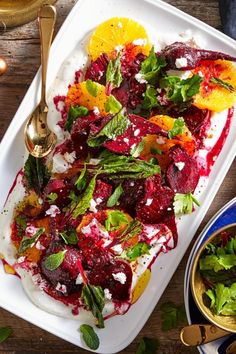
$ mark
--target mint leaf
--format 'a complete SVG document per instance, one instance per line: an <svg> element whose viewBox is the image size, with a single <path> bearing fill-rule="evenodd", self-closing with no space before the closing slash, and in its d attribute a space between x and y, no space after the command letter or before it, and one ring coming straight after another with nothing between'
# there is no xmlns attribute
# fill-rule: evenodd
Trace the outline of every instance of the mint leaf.
<svg viewBox="0 0 236 354"><path fill-rule="evenodd" d="M6 327L1 327L0 330L0 343L3 343L13 332L12 328L8 326Z"/></svg>
<svg viewBox="0 0 236 354"><path fill-rule="evenodd" d="M53 204L56 200L58 198L58 194L56 193L51 192L51 193L46 196L47 201L49 204Z"/></svg>
<svg viewBox="0 0 236 354"><path fill-rule="evenodd" d="M96 179L97 175L95 175L91 180L88 186L85 190L82 196L80 197L78 202L73 203L73 217L76 219L79 215L83 215L87 210L90 206L90 202L92 199L96 184Z"/></svg>
<svg viewBox="0 0 236 354"><path fill-rule="evenodd" d="M82 106L70 106L70 108L68 114L67 119L65 123L65 129L69 131L70 133L73 124L75 120L79 117L83 117L88 115L89 111L86 107Z"/></svg>
<svg viewBox="0 0 236 354"><path fill-rule="evenodd" d="M62 263L64 259L66 251L67 250L62 250L64 251L59 251L58 253L52 254L49 256L44 260L44 264L45 268L51 271L53 271L59 267Z"/></svg>
<svg viewBox="0 0 236 354"><path fill-rule="evenodd" d="M154 47L152 47L148 57L142 62L141 67L140 73L142 74L144 79L149 82L149 83L154 85L157 81L159 73L160 73L162 68L164 68L167 64L164 57L162 56L157 56L154 51Z"/></svg>
<svg viewBox="0 0 236 354"><path fill-rule="evenodd" d="M181 214L188 214L192 213L193 207L193 203L194 203L198 206L200 206L200 204L194 196L190 193L184 194L176 193L174 199L174 204L173 202L174 207L174 210L176 215Z"/></svg>
<svg viewBox="0 0 236 354"><path fill-rule="evenodd" d="M79 177L78 178L75 183L75 185L79 191L83 191L85 189L86 185L86 174L87 166L85 162L84 167L81 172Z"/></svg>
<svg viewBox="0 0 236 354"><path fill-rule="evenodd" d="M177 119L175 119L173 127L168 133L169 140L170 139L171 139L177 135L182 134L183 134L185 126L185 122L183 118L181 117Z"/></svg>
<svg viewBox="0 0 236 354"><path fill-rule="evenodd" d="M162 328L163 331L167 331L171 329L175 328L182 324L186 322L186 315L184 305L177 305L172 302L166 302L161 305L160 310L161 310Z"/></svg>
<svg viewBox="0 0 236 354"><path fill-rule="evenodd" d="M33 189L36 193L41 194L41 193L48 182L50 178L50 175L43 158L35 158L34 156L30 155L29 155L25 163L24 168L24 176L26 180L27 189L29 190Z"/></svg>
<svg viewBox="0 0 236 354"><path fill-rule="evenodd" d="M118 202L119 199L123 192L123 188L122 188L121 184L118 186L117 186L112 194L109 198L107 202L107 206L110 207L111 207L115 206Z"/></svg>
<svg viewBox="0 0 236 354"><path fill-rule="evenodd" d="M144 148L144 141L142 138L142 140L139 144L134 146L131 150L130 152L131 156L135 158L139 157L139 156L143 150Z"/></svg>
<svg viewBox="0 0 236 354"><path fill-rule="evenodd" d="M122 212L118 210L110 210L112 211L108 211L108 216L106 220L105 221L105 228L109 231L113 231L117 229L122 225L127 225L129 222L127 216Z"/></svg>
<svg viewBox="0 0 236 354"><path fill-rule="evenodd" d="M68 244L77 245L78 241L78 239L77 235L76 230L72 229L68 229L68 230L63 232L59 232L59 234L62 238L64 240L65 244Z"/></svg>
<svg viewBox="0 0 236 354"><path fill-rule="evenodd" d="M98 93L98 85L97 83L92 81L93 80L86 80L86 88L89 94L94 97L97 97Z"/></svg>
<svg viewBox="0 0 236 354"><path fill-rule="evenodd" d="M142 104L142 108L146 110L150 110L154 108L159 106L159 104L157 98L157 92L155 88L149 85L147 85L147 86L144 97Z"/></svg>
<svg viewBox="0 0 236 354"><path fill-rule="evenodd" d="M122 106L120 102L112 95L109 95L107 99L104 106L107 113L113 114L117 114L122 108Z"/></svg>
<svg viewBox="0 0 236 354"><path fill-rule="evenodd" d="M99 339L96 333L93 328L90 325L84 324L80 326L80 331L82 334L83 339L86 344L90 349L94 350L98 349L99 345L100 344Z"/></svg>
<svg viewBox="0 0 236 354"><path fill-rule="evenodd" d="M27 249L33 246L33 245L37 240L45 231L45 229L43 228L39 228L33 236L29 237L28 236L24 236L21 241L18 251L19 255L20 254L24 253Z"/></svg>
<svg viewBox="0 0 236 354"><path fill-rule="evenodd" d="M235 90L235 88L229 83L218 78L214 77L213 76L210 80L210 82L218 85L222 87L231 92L234 92Z"/></svg>
<svg viewBox="0 0 236 354"><path fill-rule="evenodd" d="M131 238L141 233L143 226L141 222L135 219L133 219L128 225L126 228L119 237L118 236L120 242L124 242L129 240Z"/></svg>
<svg viewBox="0 0 236 354"><path fill-rule="evenodd" d="M118 55L117 58L114 59L109 61L107 68L106 75L106 85L110 84L112 88L118 88L122 82L123 80L121 72L121 68L120 55Z"/></svg>
<svg viewBox="0 0 236 354"><path fill-rule="evenodd" d="M194 75L190 78L186 79L182 79L177 76L167 76L161 79L160 80L160 86L161 88L165 88L167 97L169 100L177 104L179 104L190 101L194 95L198 93L200 88L200 85L203 80L199 75Z"/></svg>
<svg viewBox="0 0 236 354"><path fill-rule="evenodd" d="M140 342L136 351L136 354L156 354L160 344L159 343L158 339L151 338L145 337L143 337L140 341Z"/></svg>
<svg viewBox="0 0 236 354"><path fill-rule="evenodd" d="M88 285L84 284L82 290L82 292L81 297L88 309L92 312L93 316L97 319L97 327L102 328L104 328L104 321L102 313L105 303L105 298L103 289L99 286Z"/></svg>
<svg viewBox="0 0 236 354"><path fill-rule="evenodd" d="M141 242L139 243L138 243L134 246L126 249L122 252L121 257L128 260L129 261L134 261L139 257L145 254L149 254L149 250L151 249L151 246L146 243L142 242Z"/></svg>
<svg viewBox="0 0 236 354"><path fill-rule="evenodd" d="M121 111L111 118L111 119L96 135L92 135L88 138L87 143L90 147L97 147L104 143L106 141L110 139L113 139L118 136L123 134L129 126L130 122L126 114L125 115L123 111Z"/></svg>

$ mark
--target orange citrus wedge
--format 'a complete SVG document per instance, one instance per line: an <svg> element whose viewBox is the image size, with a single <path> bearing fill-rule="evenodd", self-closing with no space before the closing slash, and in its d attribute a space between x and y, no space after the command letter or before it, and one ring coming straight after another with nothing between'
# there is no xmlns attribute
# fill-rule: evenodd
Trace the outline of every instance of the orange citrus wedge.
<svg viewBox="0 0 236 354"><path fill-rule="evenodd" d="M236 70L234 66L231 62L223 60L219 60L215 61L206 61L202 62L201 66L194 69L193 73L203 75L203 82L201 83L200 92L195 96L193 104L197 107L201 109L208 109L217 112L223 111L225 109L232 107L236 101ZM211 78L217 78L231 85L234 90L231 91L223 87L218 84L211 82Z"/></svg>
<svg viewBox="0 0 236 354"><path fill-rule="evenodd" d="M88 110L92 110L97 107L101 115L107 115L105 108L105 104L108 98L106 94L106 87L95 82L88 80L77 84L70 86L67 95L65 102L67 106L74 105L78 105L86 107ZM91 83L92 82L92 90L88 84L88 81Z"/></svg>
<svg viewBox="0 0 236 354"><path fill-rule="evenodd" d="M145 290L150 280L151 276L151 271L148 269L146 269L144 273L141 274L133 291L132 296L132 303L134 303L138 300Z"/></svg>
<svg viewBox="0 0 236 354"><path fill-rule="evenodd" d="M135 21L131 19L122 17L115 17L106 21L99 25L93 33L90 39L88 46L88 52L92 60L96 60L102 53L106 53L110 57L112 57L115 50L119 50L132 42L136 47L136 54L141 53L148 55L151 47L148 36L144 27Z"/></svg>

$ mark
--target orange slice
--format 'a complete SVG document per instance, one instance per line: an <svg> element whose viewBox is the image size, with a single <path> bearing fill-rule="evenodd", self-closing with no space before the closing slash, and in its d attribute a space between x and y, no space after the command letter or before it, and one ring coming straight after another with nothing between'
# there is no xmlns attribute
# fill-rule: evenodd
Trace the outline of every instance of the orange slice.
<svg viewBox="0 0 236 354"><path fill-rule="evenodd" d="M131 43L135 44L136 50L136 54L141 53L148 55L151 47L148 36L144 27L135 21L131 19L122 17L115 17L106 21L99 25L93 33L90 39L88 46L88 52L92 60L96 60L102 53L106 53L111 59L115 50L120 49Z"/></svg>
<svg viewBox="0 0 236 354"><path fill-rule="evenodd" d="M150 280L151 276L151 271L148 269L146 269L144 273L142 273L138 280L136 285L133 291L132 296L132 304L136 302L138 300L145 290Z"/></svg>
<svg viewBox="0 0 236 354"><path fill-rule="evenodd" d="M106 115L107 114L105 110L105 104L108 98L106 94L106 87L95 82L91 82L94 88L94 92L90 90L88 90L88 86L87 82L90 81L89 79L88 81L84 81L80 83L70 86L67 95L65 102L67 106L74 105L79 105L88 108L88 110L93 110L96 106L102 115Z"/></svg>
<svg viewBox="0 0 236 354"><path fill-rule="evenodd" d="M168 166L169 160L168 153L170 148L177 144L183 146L187 152L191 155L193 155L195 148L195 141L191 133L185 125L184 132L171 139L165 137L154 135L147 135L144 139L144 146L143 150L141 154L141 158L148 160L153 157L157 159L163 171ZM168 131L172 129L174 125L175 119L165 115L159 115L151 117L151 118L148 120L155 124Z"/></svg>
<svg viewBox="0 0 236 354"><path fill-rule="evenodd" d="M236 101L236 75L236 70L234 66L231 62L223 60L219 60L215 61L206 61L202 62L201 66L194 69L193 73L203 75L204 79L202 83L200 88L200 92L195 96L194 101L195 106L201 109L208 109L217 112L223 111L225 109L232 107ZM235 91L231 92L215 83L210 83L210 78L215 77L226 82L232 86Z"/></svg>

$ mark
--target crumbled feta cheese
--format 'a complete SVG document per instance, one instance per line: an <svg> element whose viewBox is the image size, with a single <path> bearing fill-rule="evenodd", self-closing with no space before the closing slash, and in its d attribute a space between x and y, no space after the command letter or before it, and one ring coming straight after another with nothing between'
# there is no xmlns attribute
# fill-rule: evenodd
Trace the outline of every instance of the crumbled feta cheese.
<svg viewBox="0 0 236 354"><path fill-rule="evenodd" d="M175 62L176 69L177 68L183 68L187 66L187 59L183 57L179 58L177 58Z"/></svg>
<svg viewBox="0 0 236 354"><path fill-rule="evenodd" d="M117 26L120 28L124 27L123 26L121 22L118 22Z"/></svg>
<svg viewBox="0 0 236 354"><path fill-rule="evenodd" d="M130 186L132 186L132 187L136 184L133 182L134 181L130 182Z"/></svg>
<svg viewBox="0 0 236 354"><path fill-rule="evenodd" d="M40 243L39 239L35 245L36 249L40 250L44 250L46 248Z"/></svg>
<svg viewBox="0 0 236 354"><path fill-rule="evenodd" d="M140 129L136 129L134 132L134 136L138 136L140 133Z"/></svg>
<svg viewBox="0 0 236 354"><path fill-rule="evenodd" d="M104 291L104 295L106 300L111 300L112 299L112 295L109 290L110 289L105 288Z"/></svg>
<svg viewBox="0 0 236 354"><path fill-rule="evenodd" d="M65 160L69 163L72 164L73 164L74 160L75 162L76 156L76 152L74 151L70 153L66 152L64 155Z"/></svg>
<svg viewBox="0 0 236 354"><path fill-rule="evenodd" d="M120 51L125 47L123 45L119 45L115 47L115 50L119 52Z"/></svg>
<svg viewBox="0 0 236 354"><path fill-rule="evenodd" d="M91 233L91 229L90 224L81 228L81 232L86 235L86 234L90 234Z"/></svg>
<svg viewBox="0 0 236 354"><path fill-rule="evenodd" d="M161 145L165 144L165 140L161 137L158 137L156 140L157 143Z"/></svg>
<svg viewBox="0 0 236 354"><path fill-rule="evenodd" d="M140 83L140 84L147 83L147 80L145 79L143 74L139 73L138 73L134 75L136 76L135 77L136 81Z"/></svg>
<svg viewBox="0 0 236 354"><path fill-rule="evenodd" d="M123 252L123 248L122 248L121 244L118 244L110 248L115 252L115 253L119 255Z"/></svg>
<svg viewBox="0 0 236 354"><path fill-rule="evenodd" d="M140 38L138 39L137 39L132 42L134 45L141 46L145 46L147 42L148 41L144 38Z"/></svg>
<svg viewBox="0 0 236 354"><path fill-rule="evenodd" d="M98 205L102 203L103 201L103 199L99 197L99 198L96 199L96 204Z"/></svg>
<svg viewBox="0 0 236 354"><path fill-rule="evenodd" d="M46 211L46 215L48 215L52 217L56 217L57 214L60 214L60 209L55 205L51 205L49 209Z"/></svg>
<svg viewBox="0 0 236 354"><path fill-rule="evenodd" d="M101 159L92 158L89 160L89 164L94 165L98 165L100 163Z"/></svg>
<svg viewBox="0 0 236 354"><path fill-rule="evenodd" d="M128 144L129 143L129 139L128 138L124 138L123 141Z"/></svg>
<svg viewBox="0 0 236 354"><path fill-rule="evenodd" d="M52 171L54 173L63 173L67 171L70 167L71 165L65 160L64 156L59 153L54 155L52 160L53 164Z"/></svg>
<svg viewBox="0 0 236 354"><path fill-rule="evenodd" d="M38 202L41 206L43 204L43 200L40 196L38 199Z"/></svg>
<svg viewBox="0 0 236 354"><path fill-rule="evenodd" d="M113 240L106 239L104 240L102 241L104 241L103 246L104 248L108 246L112 241Z"/></svg>
<svg viewBox="0 0 236 354"><path fill-rule="evenodd" d="M152 198L148 198L145 204L146 206L150 206L152 204L153 200Z"/></svg>
<svg viewBox="0 0 236 354"><path fill-rule="evenodd" d="M178 169L179 171L183 170L183 169L185 165L185 163L183 162L176 162L175 165Z"/></svg>
<svg viewBox="0 0 236 354"><path fill-rule="evenodd" d="M58 281L56 288L54 288L58 291L63 293L64 295L67 291L67 287L59 282Z"/></svg>
<svg viewBox="0 0 236 354"><path fill-rule="evenodd" d="M25 232L27 236L33 236L39 229L32 225L30 225L26 227Z"/></svg>
<svg viewBox="0 0 236 354"><path fill-rule="evenodd" d="M133 144L131 147L131 150L135 148L137 144Z"/></svg>
<svg viewBox="0 0 236 354"><path fill-rule="evenodd" d="M79 285L83 283L83 279L81 273L79 273L76 279L76 284Z"/></svg>
<svg viewBox="0 0 236 354"><path fill-rule="evenodd" d="M94 108L93 106L93 112L95 115L99 115L100 113L99 108L95 106Z"/></svg>
<svg viewBox="0 0 236 354"><path fill-rule="evenodd" d="M127 278L125 273L121 272L117 272L119 273L112 273L112 275L114 279L122 284L125 284Z"/></svg>
<svg viewBox="0 0 236 354"><path fill-rule="evenodd" d="M23 263L24 262L26 257L24 256L22 256L17 259L17 263Z"/></svg>
<svg viewBox="0 0 236 354"><path fill-rule="evenodd" d="M203 73L201 72L203 71L198 71L198 75L201 77L204 77Z"/></svg>
<svg viewBox="0 0 236 354"><path fill-rule="evenodd" d="M97 211L98 211L96 207L97 205L96 201L93 199L91 199L90 202L90 206L89 210L92 212L97 213Z"/></svg>

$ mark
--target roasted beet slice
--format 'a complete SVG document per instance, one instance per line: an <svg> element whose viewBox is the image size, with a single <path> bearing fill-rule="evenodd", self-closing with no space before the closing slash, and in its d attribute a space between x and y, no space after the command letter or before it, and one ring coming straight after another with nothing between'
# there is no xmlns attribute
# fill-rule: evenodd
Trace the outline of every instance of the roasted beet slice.
<svg viewBox="0 0 236 354"><path fill-rule="evenodd" d="M89 79L93 81L98 82L102 84L105 84L106 79L105 76L107 68L108 63L109 61L109 57L106 55L108 54L102 53L96 60L91 62L91 63L87 69L85 75L85 80L87 80Z"/></svg>
<svg viewBox="0 0 236 354"><path fill-rule="evenodd" d="M191 132L191 133L195 135L198 134L203 126L209 118L210 114L211 114L209 110L205 109L205 110L200 109L194 106L192 106L184 112L183 111L182 115L188 128Z"/></svg>
<svg viewBox="0 0 236 354"><path fill-rule="evenodd" d="M126 130L124 134L120 135L113 140L105 142L103 145L108 149L113 152L127 155L130 154L130 150L141 142L142 138L149 134L155 134L165 136L167 136L167 132L154 123L150 122L143 118L133 114L129 114L129 119L131 123L127 130Z"/></svg>
<svg viewBox="0 0 236 354"><path fill-rule="evenodd" d="M128 107L129 99L129 87L127 82L125 80L119 88L116 88L111 91L113 92L111 92L114 97L121 103L123 107Z"/></svg>
<svg viewBox="0 0 236 354"><path fill-rule="evenodd" d="M135 207L138 201L142 198L143 198L144 193L145 181L144 179L140 179L134 180L128 179L130 180L125 180L122 184L123 192L119 200L120 204L120 206L126 210L131 216L135 216Z"/></svg>
<svg viewBox="0 0 236 354"><path fill-rule="evenodd" d="M170 69L179 70L189 70L193 69L198 66L201 60L216 60L220 59L232 61L236 61L236 58L224 53L213 51L194 48L189 46L184 43L180 42L176 42L172 44L165 47L161 53L165 58L167 62ZM186 65L179 66L177 60L180 59L186 59Z"/></svg>
<svg viewBox="0 0 236 354"><path fill-rule="evenodd" d="M69 196L71 190L71 186L68 181L59 179L53 179L55 180L50 180L48 184L45 189L44 194L46 200L47 202L47 198L51 193L55 193L57 194L57 198L56 198L54 203L52 204L55 204L60 207L62 207L68 204L70 200L69 200L68 196Z"/></svg>
<svg viewBox="0 0 236 354"><path fill-rule="evenodd" d="M112 193L112 185L109 184L101 180L97 180L96 183L95 190L93 195L93 199L94 199L97 205L96 206L97 209L100 209L104 207L105 206L108 199Z"/></svg>
<svg viewBox="0 0 236 354"><path fill-rule="evenodd" d="M75 281L79 273L79 270L77 266L77 261L81 259L81 254L77 249L67 245L63 245L58 243L54 243L48 250L45 257L44 256L41 262L41 272L52 285L54 288L58 287L58 283L65 286L64 294L67 295L73 292L78 291L78 285L76 285ZM66 250L64 259L61 265L53 271L49 270L45 267L45 259L52 254L57 253L62 250Z"/></svg>
<svg viewBox="0 0 236 354"><path fill-rule="evenodd" d="M167 168L166 175L168 183L174 192L183 193L188 193L194 191L198 183L200 175L198 165L196 161L190 156L187 153L182 147L176 146L170 150L169 156L171 157L172 161Z"/></svg>
<svg viewBox="0 0 236 354"><path fill-rule="evenodd" d="M103 289L108 288L112 296L112 300L123 301L129 300L130 296L130 291L132 280L132 271L130 265L126 262L122 260L117 260L113 259L112 261L102 266L98 264L88 274L88 278L90 283L96 286L101 286Z"/></svg>
<svg viewBox="0 0 236 354"><path fill-rule="evenodd" d="M152 176L147 179L145 183L145 195L143 199L137 203L136 208L136 214L138 219L144 223L149 223L151 224L160 222L167 211L167 209L171 208L173 201L174 193L169 187L161 185L161 176Z"/></svg>

